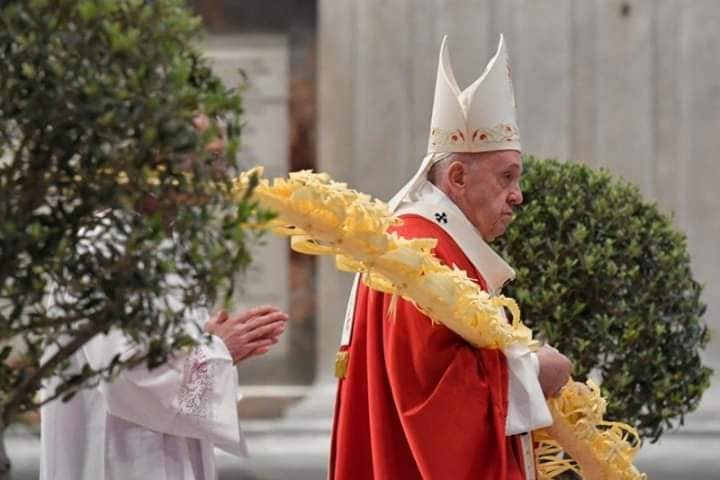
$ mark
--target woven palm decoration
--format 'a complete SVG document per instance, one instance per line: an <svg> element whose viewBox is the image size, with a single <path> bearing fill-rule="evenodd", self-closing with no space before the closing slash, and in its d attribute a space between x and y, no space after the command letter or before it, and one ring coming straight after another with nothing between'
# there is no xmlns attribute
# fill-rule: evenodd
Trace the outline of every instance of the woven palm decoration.
<svg viewBox="0 0 720 480"><path fill-rule="evenodd" d="M346 184L333 181L328 175L299 171L290 174L288 179L259 180L252 193L262 207L274 211L278 216L263 227L291 238L291 249L305 254L334 256L338 270L361 273L364 282L370 287L412 302L433 321L444 325L478 348L502 348L518 343L537 348L530 329L522 323L519 308L514 300L500 295L492 296L485 292L461 270L443 265L431 252L436 243L434 239L405 239L387 231L388 227L400 223L383 202L348 188ZM640 446L640 439L635 429L627 424L604 421L605 404L598 387L590 381L586 385L570 381L557 396L547 401L555 423L550 427L533 433L538 446L535 451L539 478L550 479L570 470L590 480L626 480L647 478L633 466L633 458ZM253 178L262 174L261 168L242 173L235 181L234 194L241 198L245 195ZM507 322L499 307L507 307L512 312L513 323Z"/></svg>

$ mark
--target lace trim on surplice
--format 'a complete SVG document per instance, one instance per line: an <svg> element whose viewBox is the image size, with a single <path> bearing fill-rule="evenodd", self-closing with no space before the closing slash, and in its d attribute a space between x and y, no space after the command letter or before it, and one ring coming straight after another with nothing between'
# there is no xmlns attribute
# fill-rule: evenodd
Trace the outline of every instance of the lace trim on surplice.
<svg viewBox="0 0 720 480"><path fill-rule="evenodd" d="M181 413L202 418L208 418L210 414L213 374L212 376L212 364L208 359L204 350L200 348L195 348L188 356L184 364L183 380L177 403L178 408Z"/></svg>

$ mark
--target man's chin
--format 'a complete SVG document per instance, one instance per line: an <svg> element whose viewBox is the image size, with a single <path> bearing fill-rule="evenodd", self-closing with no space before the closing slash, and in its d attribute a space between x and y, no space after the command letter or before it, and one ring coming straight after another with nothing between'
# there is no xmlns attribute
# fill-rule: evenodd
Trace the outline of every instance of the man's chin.
<svg viewBox="0 0 720 480"><path fill-rule="evenodd" d="M479 232L482 237L484 241L489 243L493 241L500 236L504 234L506 230L508 225L500 222L489 228L484 230L476 226L477 231Z"/></svg>
<svg viewBox="0 0 720 480"><path fill-rule="evenodd" d="M507 224L503 226L499 226L495 232L493 232L493 236L492 240L494 240L503 235L504 235L509 225L509 221L508 224Z"/></svg>

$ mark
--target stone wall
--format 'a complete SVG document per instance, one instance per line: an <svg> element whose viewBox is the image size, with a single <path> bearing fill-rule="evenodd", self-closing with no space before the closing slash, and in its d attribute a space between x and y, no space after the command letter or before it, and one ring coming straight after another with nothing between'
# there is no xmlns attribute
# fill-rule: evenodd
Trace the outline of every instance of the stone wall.
<svg viewBox="0 0 720 480"><path fill-rule="evenodd" d="M443 34L447 32L453 64L461 89L480 75L495 49L500 32L506 35L515 84L521 134L526 154L575 160L606 168L639 185L644 193L674 215L677 226L687 233L696 277L705 284L706 320L715 331L720 330L720 256L715 254L720 237L720 169L714 157L720 149L720 42L720 31L713 25L720 16L720 2L699 0L319 0L319 121L318 166L340 180L383 199L389 198L414 172L426 148L439 45ZM337 343L349 276L335 272L330 263L320 263L318 292L319 344L327 375ZM708 363L720 372L720 338L715 336L706 356ZM704 396L704 411L720 412L720 392L716 389Z"/></svg>

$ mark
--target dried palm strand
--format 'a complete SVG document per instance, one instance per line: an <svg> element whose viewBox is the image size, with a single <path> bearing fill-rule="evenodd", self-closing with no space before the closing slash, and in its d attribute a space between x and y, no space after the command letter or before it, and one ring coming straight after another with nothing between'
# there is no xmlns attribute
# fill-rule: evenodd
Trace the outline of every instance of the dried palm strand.
<svg viewBox="0 0 720 480"><path fill-rule="evenodd" d="M599 387L589 379L585 385L571 381L561 391L559 396L549 399L548 403L553 417L553 426L534 432L534 440L539 443L536 453L538 468L538 478L543 479L551 479L566 471L573 471L590 480L639 480L648 478L633 466L634 457L640 447L640 438L636 430L625 423L604 421L606 402L601 396Z"/></svg>
<svg viewBox="0 0 720 480"><path fill-rule="evenodd" d="M346 184L332 181L327 175L301 171L290 174L289 179L259 180L253 194L262 206L277 213L277 217L270 226L274 232L291 237L291 248L301 253L317 255L335 255L337 268L345 271L363 273L363 281L372 288L410 300L434 321L441 322L478 348L500 348L519 343L536 347L531 330L520 321L519 310L514 300L501 296L491 297L468 278L464 271L444 266L431 252L436 243L434 239L405 239L387 231L388 227L402 222L389 212L387 205L348 188ZM244 195L251 175L259 172L255 170L239 177L236 181L236 196ZM514 320L510 325L502 314L503 305L513 312Z"/></svg>

